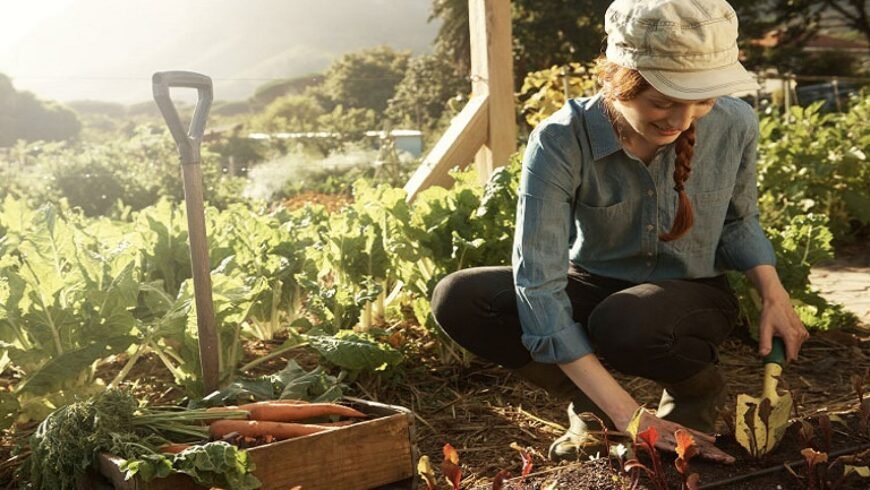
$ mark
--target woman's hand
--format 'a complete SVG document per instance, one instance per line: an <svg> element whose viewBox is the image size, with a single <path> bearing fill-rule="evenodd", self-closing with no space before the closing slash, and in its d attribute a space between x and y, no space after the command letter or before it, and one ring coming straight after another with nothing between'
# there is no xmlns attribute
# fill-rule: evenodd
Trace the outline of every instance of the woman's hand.
<svg viewBox="0 0 870 490"><path fill-rule="evenodd" d="M642 410L638 433L650 427L654 427L658 435L656 442L657 449L674 453L676 448L675 432L680 429L687 431L693 436L699 457L716 463L733 464L736 459L715 446L715 437L706 433L687 428L679 424L656 417L653 413Z"/></svg>
<svg viewBox="0 0 870 490"><path fill-rule="evenodd" d="M760 293L763 301L761 314L759 322L759 355L766 356L771 350L773 336L782 337L785 346L787 360L792 361L796 360L802 344L810 337L808 332L795 311L788 294L783 287L774 268L770 266L759 266L745 272Z"/></svg>
<svg viewBox="0 0 870 490"><path fill-rule="evenodd" d="M772 347L772 339L774 335L782 338L785 346L787 360L792 361L796 360L802 344L809 338L809 333L795 311L788 294L783 289L780 294L774 297L764 297L759 326L759 354L763 356L768 354Z"/></svg>

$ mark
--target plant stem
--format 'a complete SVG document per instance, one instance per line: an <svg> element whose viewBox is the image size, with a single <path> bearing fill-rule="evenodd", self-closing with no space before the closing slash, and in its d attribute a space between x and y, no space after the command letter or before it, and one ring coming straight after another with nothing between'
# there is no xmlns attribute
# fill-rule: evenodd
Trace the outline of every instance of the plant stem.
<svg viewBox="0 0 870 490"><path fill-rule="evenodd" d="M266 355L256 359L243 366L238 370L241 372L245 372L267 361L277 357L296 348L308 346L308 342L303 342L303 343L282 347Z"/></svg>
<svg viewBox="0 0 870 490"><path fill-rule="evenodd" d="M139 346L132 356L128 360L122 369L109 385L109 388L114 388L122 382L132 369L139 358L147 352L149 348L147 344L144 344Z"/></svg>

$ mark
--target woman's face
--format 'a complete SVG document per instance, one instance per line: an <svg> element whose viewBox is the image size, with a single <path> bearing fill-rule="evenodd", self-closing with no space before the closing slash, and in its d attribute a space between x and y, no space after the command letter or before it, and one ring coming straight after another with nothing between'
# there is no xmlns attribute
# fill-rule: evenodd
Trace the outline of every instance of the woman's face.
<svg viewBox="0 0 870 490"><path fill-rule="evenodd" d="M715 104L716 98L701 100L688 100L676 99L664 95L655 89L651 87L642 92L635 98L626 101L614 100L614 106L637 135L650 144L660 146L672 143L677 139L681 132L689 128L692 123L709 113Z"/></svg>

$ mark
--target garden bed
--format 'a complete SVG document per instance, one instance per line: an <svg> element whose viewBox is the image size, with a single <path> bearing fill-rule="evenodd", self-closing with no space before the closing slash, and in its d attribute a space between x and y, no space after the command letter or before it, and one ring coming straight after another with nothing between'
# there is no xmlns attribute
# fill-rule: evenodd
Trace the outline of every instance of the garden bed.
<svg viewBox="0 0 870 490"><path fill-rule="evenodd" d="M808 464L800 452L807 445L799 433L800 423L794 423L789 429L781 443L774 452L758 460L751 458L737 443L733 437L721 437L716 445L737 458L733 465L716 464L693 458L689 464L689 473L696 473L700 476L698 488L719 488L735 490L828 488L849 489L866 489L869 481L853 473L838 485L821 486L817 479L815 487L808 480ZM615 459L611 462L604 458L565 464L527 475L524 484L519 477L506 480L502 490L539 490L559 488L580 488L594 490L624 489L630 487L630 474L619 470ZM828 454L830 466L819 464L815 470L820 476L833 484L843 476L844 465L842 461L834 463L837 455L857 454L870 448L870 436L858 430L859 414L854 412L836 416L843 422L834 422L829 451L824 451L826 444L825 438L817 428L812 443L821 452ZM680 488L681 478L674 465L675 455L662 454L662 465L669 488ZM637 488L653 489L658 488L652 480L643 476ZM477 490L488 490L492 488L491 483L472 487ZM870 452L866 452L862 459L865 466L870 460ZM640 460L649 465L649 459L641 456ZM821 476L823 468L827 470L825 476ZM818 427L816 421L812 421L813 426Z"/></svg>

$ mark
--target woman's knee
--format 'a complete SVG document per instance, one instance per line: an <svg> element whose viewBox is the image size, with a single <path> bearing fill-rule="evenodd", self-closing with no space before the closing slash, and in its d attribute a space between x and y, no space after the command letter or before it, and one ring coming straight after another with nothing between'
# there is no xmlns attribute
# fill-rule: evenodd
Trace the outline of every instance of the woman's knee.
<svg viewBox="0 0 870 490"><path fill-rule="evenodd" d="M597 306L590 314L587 327L590 338L595 345L597 350L608 353L615 352L623 352L628 355L637 354L647 344L650 331L646 328L640 328L642 323L649 323L649 317L641 312L644 308L644 302L634 295L621 292L617 292L608 297Z"/></svg>
<svg viewBox="0 0 870 490"><path fill-rule="evenodd" d="M513 288L512 275L509 267L478 267L456 271L446 276L438 282L433 291L430 305L433 316L436 322L441 328L450 333L457 325L479 317L486 312L481 311L491 300L490 296L498 296L497 291Z"/></svg>

